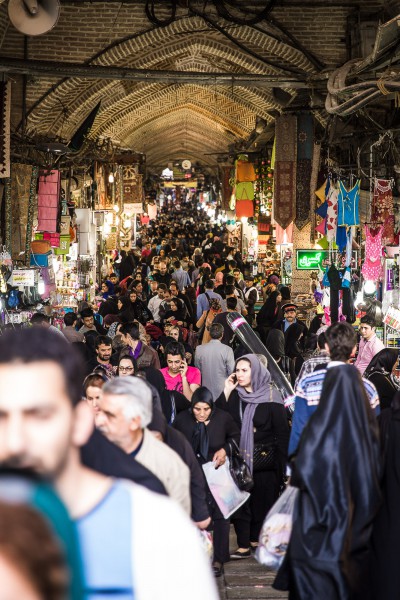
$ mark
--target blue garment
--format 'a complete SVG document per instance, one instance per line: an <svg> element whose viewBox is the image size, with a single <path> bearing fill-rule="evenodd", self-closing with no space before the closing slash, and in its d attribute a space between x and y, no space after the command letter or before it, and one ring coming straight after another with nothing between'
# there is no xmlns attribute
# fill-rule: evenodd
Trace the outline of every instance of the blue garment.
<svg viewBox="0 0 400 600"><path fill-rule="evenodd" d="M83 568L85 577L86 596L87 600L110 600L116 598L120 600L134 600L132 564L132 530L131 499L128 491L116 481L101 502L89 513L76 521L81 548Z"/></svg>
<svg viewBox="0 0 400 600"><path fill-rule="evenodd" d="M338 227L345 226L352 226L359 225L359 210L360 188L360 180L358 180L351 190L346 190L341 180L339 182L338 209Z"/></svg>
<svg viewBox="0 0 400 600"><path fill-rule="evenodd" d="M283 321L284 327L284 331L285 333L288 328L289 328L291 324L296 323L297 323L297 319L294 319L290 324L285 318Z"/></svg>
<svg viewBox="0 0 400 600"><path fill-rule="evenodd" d="M207 298L205 293L199 295L197 299L197 304L196 311L197 321L202 316L203 312L208 310L210 306ZM218 299L221 303L222 306L223 300L220 295L210 290L207 290L207 293L210 299L214 298Z"/></svg>
<svg viewBox="0 0 400 600"><path fill-rule="evenodd" d="M180 292L182 292L186 286L190 286L191 282L189 274L180 267L179 269L175 270L172 274L172 279L175 280L178 286Z"/></svg>
<svg viewBox="0 0 400 600"><path fill-rule="evenodd" d="M292 455L297 449L300 438L306 424L311 416L316 410L319 403L325 377L327 370L331 366L336 366L342 363L332 361L327 367L313 371L310 375L305 376L298 384L296 388L296 394L294 400L294 411L292 423L292 428L289 442L288 455ZM379 397L375 387L370 381L362 378L363 382L371 407L374 411L377 417L380 413Z"/></svg>

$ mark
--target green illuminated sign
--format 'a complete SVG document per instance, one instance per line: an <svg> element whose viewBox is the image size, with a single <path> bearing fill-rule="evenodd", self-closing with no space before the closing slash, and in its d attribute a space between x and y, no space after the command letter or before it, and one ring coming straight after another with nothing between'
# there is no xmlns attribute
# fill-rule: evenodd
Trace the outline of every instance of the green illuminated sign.
<svg viewBox="0 0 400 600"><path fill-rule="evenodd" d="M327 257L328 252L321 250L297 250L296 263L296 268L299 270L315 270L319 268L323 268L323 264Z"/></svg>

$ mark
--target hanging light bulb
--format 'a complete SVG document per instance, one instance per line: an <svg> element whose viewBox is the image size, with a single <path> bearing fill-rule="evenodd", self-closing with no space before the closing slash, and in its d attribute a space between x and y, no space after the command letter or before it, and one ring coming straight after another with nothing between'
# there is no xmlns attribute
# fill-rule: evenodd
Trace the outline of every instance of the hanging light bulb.
<svg viewBox="0 0 400 600"><path fill-rule="evenodd" d="M128 228L131 227L131 219L127 218L124 221L124 228Z"/></svg>
<svg viewBox="0 0 400 600"><path fill-rule="evenodd" d="M108 180L110 184L113 184L114 182L114 174L111 172L109 175Z"/></svg>
<svg viewBox="0 0 400 600"><path fill-rule="evenodd" d="M376 290L376 286L374 282L375 281L367 280L364 284L364 293L368 295L372 295L374 294Z"/></svg>
<svg viewBox="0 0 400 600"><path fill-rule="evenodd" d="M244 216L240 218L242 219L241 220L242 224L246 224L248 220L248 217Z"/></svg>
<svg viewBox="0 0 400 600"><path fill-rule="evenodd" d="M45 292L45 283L41 275L39 276L38 285L38 293L39 295L43 295Z"/></svg>
<svg viewBox="0 0 400 600"><path fill-rule="evenodd" d="M120 205L116 204L113 206L113 210L117 213L119 212L119 206Z"/></svg>

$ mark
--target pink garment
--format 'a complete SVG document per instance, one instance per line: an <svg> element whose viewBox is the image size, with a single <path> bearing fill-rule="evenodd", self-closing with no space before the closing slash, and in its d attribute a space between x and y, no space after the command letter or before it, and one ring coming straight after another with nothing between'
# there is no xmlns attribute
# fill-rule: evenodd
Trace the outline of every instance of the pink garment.
<svg viewBox="0 0 400 600"><path fill-rule="evenodd" d="M60 188L60 171L41 171L39 175L38 194L38 231L57 232L57 218L59 210Z"/></svg>
<svg viewBox="0 0 400 600"><path fill-rule="evenodd" d="M275 224L276 244L279 245L286 243L286 244L293 243L293 229L294 223L292 222L286 227L288 228L284 229L277 223ZM286 241L284 235L286 232Z"/></svg>
<svg viewBox="0 0 400 600"><path fill-rule="evenodd" d="M382 275L381 257L382 253L382 237L383 227L380 227L377 231L375 235L373 235L368 225L365 225L366 240L365 253L365 259L362 268L362 274L365 280L376 281L380 279Z"/></svg>
<svg viewBox="0 0 400 600"><path fill-rule="evenodd" d="M161 369L161 373L163 374L166 384L166 388L169 390L175 390L183 394L183 387L181 374L179 373L174 377L171 376L168 371L168 367L166 367ZM194 384L201 385L201 374L200 370L195 367L188 366L186 377L189 385Z"/></svg>
<svg viewBox="0 0 400 600"><path fill-rule="evenodd" d="M328 193L327 198L328 209L327 207L326 228L326 237L328 241L335 241L336 239L337 228L338 208L338 189L331 183Z"/></svg>
<svg viewBox="0 0 400 600"><path fill-rule="evenodd" d="M385 347L382 341L374 334L371 339L367 341L362 338L360 341L358 354L354 365L359 371L362 375L366 369L373 357Z"/></svg>

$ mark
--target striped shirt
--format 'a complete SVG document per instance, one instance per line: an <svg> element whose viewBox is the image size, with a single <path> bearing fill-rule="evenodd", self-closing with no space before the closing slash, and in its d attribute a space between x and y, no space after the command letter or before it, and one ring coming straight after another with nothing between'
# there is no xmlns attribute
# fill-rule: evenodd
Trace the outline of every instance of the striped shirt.
<svg viewBox="0 0 400 600"><path fill-rule="evenodd" d="M328 368L338 366L345 363L335 361L331 361L326 368L322 368L317 370L303 378L298 384L295 396L285 399L285 406L290 409L294 406L294 410L291 434L289 444L289 456L296 451L302 432L311 415L315 412L319 403L325 377ZM379 397L375 386L368 380L362 378L363 382L370 404L376 415L380 413Z"/></svg>

